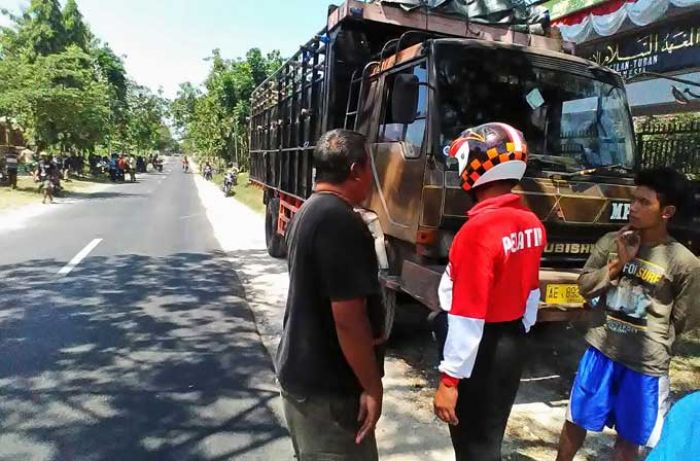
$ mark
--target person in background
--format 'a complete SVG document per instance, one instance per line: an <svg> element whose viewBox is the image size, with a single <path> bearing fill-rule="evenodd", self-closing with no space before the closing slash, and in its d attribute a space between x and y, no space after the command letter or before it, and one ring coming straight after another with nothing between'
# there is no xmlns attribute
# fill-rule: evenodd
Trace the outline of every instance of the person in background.
<svg viewBox="0 0 700 461"><path fill-rule="evenodd" d="M204 178L208 181L212 179L213 175L213 170L211 165L209 161L208 160L205 164L203 171Z"/></svg>
<svg viewBox="0 0 700 461"><path fill-rule="evenodd" d="M43 199L42 203L46 205L46 200L49 199L50 203L53 203L53 196L55 184L54 183L54 177L59 174L58 169L48 153L43 152L35 173L35 180L40 181L40 188L43 192Z"/></svg>
<svg viewBox="0 0 700 461"><path fill-rule="evenodd" d="M113 183L117 181L118 171L118 159L116 154L112 154L110 161L109 159L108 167L109 171L110 179Z"/></svg>
<svg viewBox="0 0 700 461"><path fill-rule="evenodd" d="M288 258L290 281L282 336L276 356L276 370L281 389L284 412L298 461L328 460L349 461L371 461L379 459L374 431L381 414L383 394L383 351L379 345L383 340L383 312L374 241L367 227L354 208L364 201L370 190L372 177L365 136L346 130L334 130L322 135L314 152L317 185L315 191L296 214L287 231Z"/></svg>
<svg viewBox="0 0 700 461"><path fill-rule="evenodd" d="M5 161L6 159L6 167L9 183L8 185L13 189L17 189L17 182L19 163L19 155L14 149L10 149L6 154Z"/></svg>
<svg viewBox="0 0 700 461"><path fill-rule="evenodd" d="M447 313L447 329L440 366L441 378L434 400L434 409L437 416L448 424L457 461L500 461L503 436L519 385L525 359L525 335L536 320L540 297L539 282L540 259L546 244L546 231L537 216L524 205L520 197L512 192L525 173L528 155L526 142L521 132L508 125L500 123L489 123L466 130L450 145L449 154L456 161L464 190L471 194L477 203L468 211L468 220L454 238L449 254L449 263L439 285L440 305Z"/></svg>
<svg viewBox="0 0 700 461"><path fill-rule="evenodd" d="M127 163L127 167L129 172L131 183L136 182L136 172L137 164L136 159L133 155L129 155Z"/></svg>
<svg viewBox="0 0 700 461"><path fill-rule="evenodd" d="M70 173L71 173L72 167L71 157L69 156L63 155L60 159L62 171L62 179L68 182Z"/></svg>
<svg viewBox="0 0 700 461"><path fill-rule="evenodd" d="M578 282L581 294L594 306L605 310L605 321L587 331L586 338L589 347L582 357L572 388L566 421L559 440L558 461L571 461L584 442L587 431L601 432L606 425L618 431L613 455L616 461L626 461L638 458L639 446L653 447L659 439L669 400L669 368L672 346L676 338L698 318L698 298L700 294L700 260L688 249L668 234L668 225L688 196L688 182L684 176L671 168L658 168L638 172L630 213L630 224L618 232L607 234L598 241L583 270Z"/></svg>
<svg viewBox="0 0 700 461"><path fill-rule="evenodd" d="M126 159L123 153L122 152L119 156L117 163L118 173L118 178L122 181L126 180L125 179L125 175L128 169L128 164Z"/></svg>

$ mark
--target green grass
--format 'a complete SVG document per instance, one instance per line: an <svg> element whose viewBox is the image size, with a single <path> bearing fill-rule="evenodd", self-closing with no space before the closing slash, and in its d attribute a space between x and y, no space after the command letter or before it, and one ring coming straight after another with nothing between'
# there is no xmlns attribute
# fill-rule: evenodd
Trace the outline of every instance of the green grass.
<svg viewBox="0 0 700 461"><path fill-rule="evenodd" d="M265 210L265 206L263 203L263 191L249 182L249 173L245 172L238 175L238 184L234 188L234 193L230 196L257 212L262 214ZM223 185L224 173L218 173L213 176L213 181L220 189Z"/></svg>
<svg viewBox="0 0 700 461"><path fill-rule="evenodd" d="M18 187L15 191L8 187L0 187L0 210L6 210L23 206L32 203L36 203L40 201L42 196L37 191L38 185L29 177L18 177Z"/></svg>
<svg viewBox="0 0 700 461"><path fill-rule="evenodd" d="M38 192L39 185L30 176L20 176L18 179L18 187L15 191L8 187L0 187L0 210L7 210L17 208L34 203L40 203L44 196ZM73 178L69 181L62 181L62 185L64 189L64 196L69 196L72 194L89 195L92 189L96 184L108 182L108 179L101 177L94 178L88 177L80 177L78 178Z"/></svg>

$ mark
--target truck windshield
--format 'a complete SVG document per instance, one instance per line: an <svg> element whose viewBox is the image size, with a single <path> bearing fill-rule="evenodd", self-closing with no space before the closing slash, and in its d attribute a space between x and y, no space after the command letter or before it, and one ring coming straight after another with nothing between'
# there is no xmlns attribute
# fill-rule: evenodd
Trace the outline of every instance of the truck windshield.
<svg viewBox="0 0 700 461"><path fill-rule="evenodd" d="M460 47L461 53L439 53L437 63L438 92L440 113L440 144L443 149L466 128L489 122L505 122L521 130L526 138L531 156L530 167L540 170L570 172L615 165L626 168L634 168L633 132L624 91L610 83L582 75L532 65L525 53L502 50L465 49Z"/></svg>

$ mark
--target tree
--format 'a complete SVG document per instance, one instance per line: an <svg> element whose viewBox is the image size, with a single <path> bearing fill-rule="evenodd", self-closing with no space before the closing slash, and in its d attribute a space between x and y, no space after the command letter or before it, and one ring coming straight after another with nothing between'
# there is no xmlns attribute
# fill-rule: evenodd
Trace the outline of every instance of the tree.
<svg viewBox="0 0 700 461"><path fill-rule="evenodd" d="M36 57L59 53L65 50L67 43L67 39L60 5L58 0L32 0L27 10L20 16L12 16L15 22L15 28L4 28L4 54L9 55L24 55L28 60L32 61L38 58Z"/></svg>
<svg viewBox="0 0 700 461"><path fill-rule="evenodd" d="M61 53L40 56L33 62L28 62L15 58L8 58L0 61L0 113L16 117L21 125L25 127L30 138L40 150L54 145L64 150L89 150L102 140L109 120L109 110L106 86L96 78L91 57L76 46L70 46L67 50Z"/></svg>
<svg viewBox="0 0 700 461"><path fill-rule="evenodd" d="M211 68L201 92L188 83L181 85L177 96L170 105L176 126L183 136L185 148L207 157L217 157L226 161L238 161L244 168L248 162L246 126L250 111L250 99L254 88L266 79L282 65L282 59L279 51L274 51L264 56L259 49L253 48L246 53L245 59L226 60L221 55L219 50L214 50L210 58Z"/></svg>
<svg viewBox="0 0 700 461"><path fill-rule="evenodd" d="M127 95L128 103L128 121L126 137L118 140L116 145L123 150L131 150L143 154L160 148L162 122L166 114L166 103L159 95L155 95L148 89L133 82L129 82Z"/></svg>
<svg viewBox="0 0 700 461"><path fill-rule="evenodd" d="M128 77L122 59L113 52L109 45L96 41L92 44L91 53L95 61L99 78L107 84L108 88L109 104L111 113L110 136L112 137L116 136L125 137L127 124L128 110L127 91L128 93Z"/></svg>
<svg viewBox="0 0 700 461"><path fill-rule="evenodd" d="M284 59L283 59L279 50L274 50L268 54L266 58L267 62L267 68L266 70L268 75L271 75L281 68L284 63Z"/></svg>
<svg viewBox="0 0 700 461"><path fill-rule="evenodd" d="M193 86L191 82L186 82L180 84L176 98L171 102L170 109L176 127L183 135L188 125L192 122L196 101L200 97L201 93L198 89Z"/></svg>
<svg viewBox="0 0 700 461"><path fill-rule="evenodd" d="M256 86L263 82L268 77L268 65L259 48L251 48L246 54L245 62L249 67L249 73L253 81Z"/></svg>
<svg viewBox="0 0 700 461"><path fill-rule="evenodd" d="M179 151L179 143L173 138L172 133L169 127L162 122L158 132L159 137L158 141L157 150L163 152L168 152L173 153Z"/></svg>
<svg viewBox="0 0 700 461"><path fill-rule="evenodd" d="M84 21L77 4L75 0L68 0L62 12L62 18L65 34L66 43L76 45L86 52L90 52L90 46L93 39L92 35Z"/></svg>
<svg viewBox="0 0 700 461"><path fill-rule="evenodd" d="M0 60L0 115L18 119L25 129L26 137L40 149L48 148L60 151L91 151L102 146L141 150L156 149L163 140L162 121L167 113L163 98L128 80L123 61L109 46L94 37L84 20L75 0L68 0L62 12L58 0L32 0L28 8L17 15L4 12L11 19L11 25L0 29L0 42L2 53Z"/></svg>

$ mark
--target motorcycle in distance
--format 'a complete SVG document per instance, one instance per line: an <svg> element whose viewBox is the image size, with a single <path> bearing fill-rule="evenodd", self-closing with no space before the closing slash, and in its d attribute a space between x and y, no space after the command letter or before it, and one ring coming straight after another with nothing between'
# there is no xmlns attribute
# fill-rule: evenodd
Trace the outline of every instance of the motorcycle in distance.
<svg viewBox="0 0 700 461"><path fill-rule="evenodd" d="M206 164L205 168L204 166L203 174L204 178L208 181L211 181L213 177L213 171L212 167L208 164Z"/></svg>
<svg viewBox="0 0 700 461"><path fill-rule="evenodd" d="M232 190L233 186L237 185L237 175L238 175L237 171L228 171L224 178L224 182L222 187L223 193L224 191L225 196L229 196Z"/></svg>

